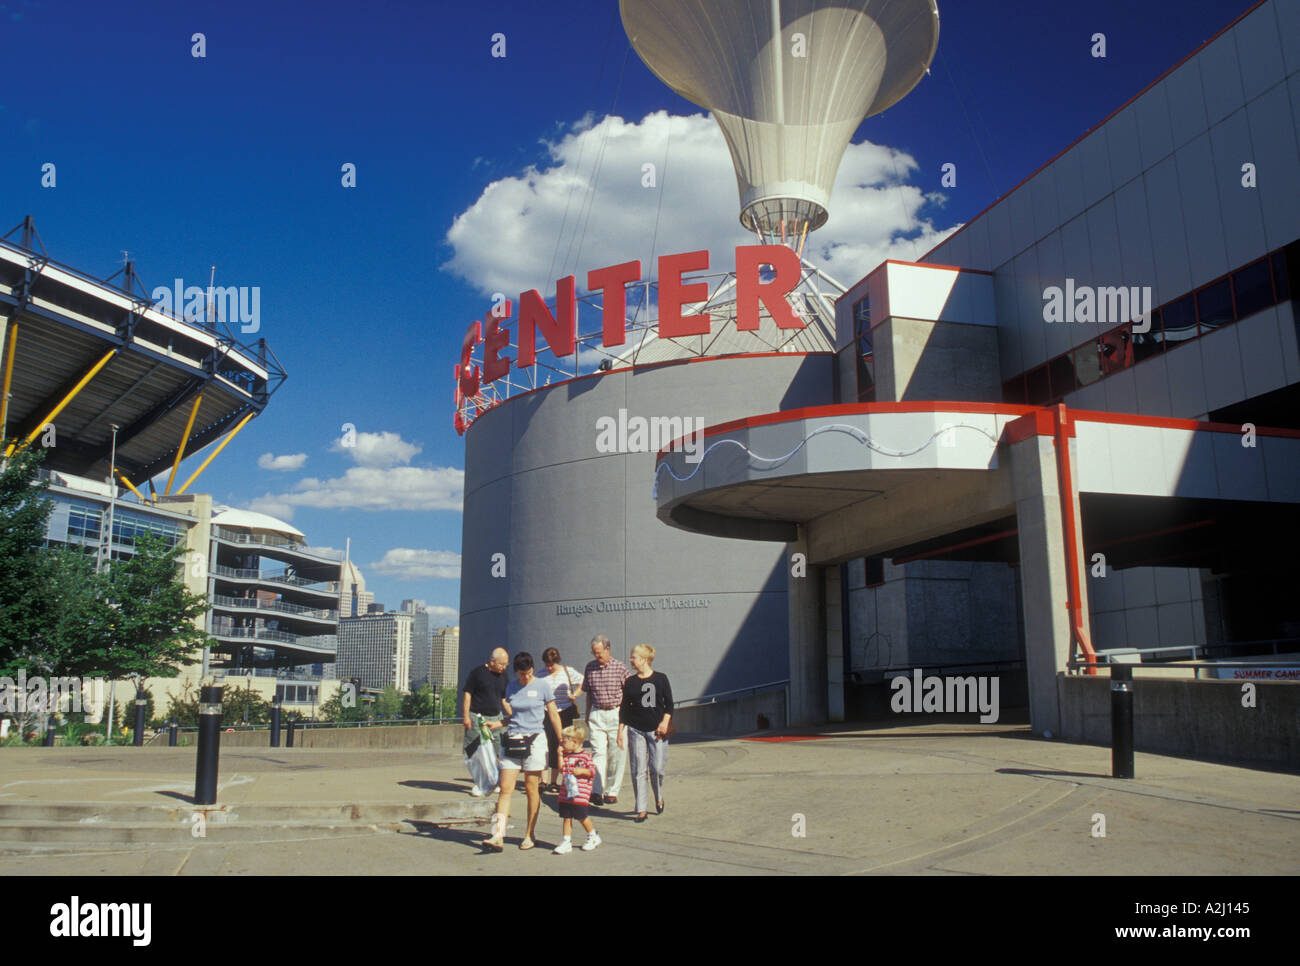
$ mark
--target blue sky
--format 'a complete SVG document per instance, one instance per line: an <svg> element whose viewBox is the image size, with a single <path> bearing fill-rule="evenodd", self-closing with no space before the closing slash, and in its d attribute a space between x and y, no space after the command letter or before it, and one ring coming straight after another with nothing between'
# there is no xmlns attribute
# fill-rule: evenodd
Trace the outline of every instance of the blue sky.
<svg viewBox="0 0 1300 966"><path fill-rule="evenodd" d="M0 0L7 78L0 92L0 232L32 213L51 257L104 278L129 250L146 285L205 284L213 263L219 284L261 287L261 331L290 377L268 407L213 464L198 487L222 501L288 516L314 543L342 548L346 538L378 601L424 598L450 620L459 604L460 482L465 445L452 429L450 375L467 323L487 309L491 292L526 284L552 297L555 276L639 256L649 270L653 213L661 219L654 254L706 247L722 252L737 233L735 185L716 125L658 81L629 49L613 2L335 3L121 3ZM1246 0L1016 3L942 3L939 52L930 74L901 104L861 125L841 170L821 253L840 280L851 284L886 256L915 258L941 234L973 216L1245 10ZM642 161L659 165L661 198L640 186ZM344 423L354 424L366 445L346 451L335 444ZM957 187L940 188L941 165L957 165ZM1095 32L1106 34L1106 59L1089 55ZM57 186L41 187L41 166L56 164ZM341 186L343 163L356 164L357 187ZM506 36L506 58L490 56L494 33ZM195 32L205 34L206 57L191 56Z"/></svg>

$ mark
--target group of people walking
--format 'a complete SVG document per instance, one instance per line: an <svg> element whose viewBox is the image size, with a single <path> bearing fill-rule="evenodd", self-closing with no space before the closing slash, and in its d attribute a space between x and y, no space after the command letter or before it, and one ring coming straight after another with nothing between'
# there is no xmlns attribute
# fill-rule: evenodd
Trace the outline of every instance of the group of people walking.
<svg viewBox="0 0 1300 966"><path fill-rule="evenodd" d="M558 855L572 851L572 824L576 821L587 833L582 849L589 852L602 842L588 813L588 807L616 805L630 756L637 822L647 820L652 800L656 815L665 811L663 791L673 706L670 682L663 673L652 670L656 650L649 644L636 644L629 656L632 669L612 656L609 639L601 634L591 640L592 659L581 673L563 664L557 648L549 647L541 654L546 673L539 675L530 652L518 652L512 662L504 648L494 650L488 662L470 671L463 690L462 711L467 759L471 757L484 739L491 740L499 765L499 792L491 836L483 843L486 849L502 852L512 796L522 770L527 804L527 823L519 848L532 849L543 789L558 792L558 810L563 822L563 839L554 850ZM470 794L481 798L493 790L479 774ZM585 699L585 720L579 720L577 699ZM542 776L548 767L551 781L543 787ZM513 681L505 670L513 666Z"/></svg>

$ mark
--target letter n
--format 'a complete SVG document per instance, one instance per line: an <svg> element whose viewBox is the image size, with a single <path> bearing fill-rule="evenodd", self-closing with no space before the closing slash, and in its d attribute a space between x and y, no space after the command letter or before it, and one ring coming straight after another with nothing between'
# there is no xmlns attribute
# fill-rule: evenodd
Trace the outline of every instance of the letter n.
<svg viewBox="0 0 1300 966"><path fill-rule="evenodd" d="M536 331L539 326L555 357L562 358L573 354L575 342L576 306L576 284L573 275L557 281L556 317L552 317L541 296L535 289L521 294L518 328L519 349L516 362L517 368L524 368L535 364L536 348Z"/></svg>

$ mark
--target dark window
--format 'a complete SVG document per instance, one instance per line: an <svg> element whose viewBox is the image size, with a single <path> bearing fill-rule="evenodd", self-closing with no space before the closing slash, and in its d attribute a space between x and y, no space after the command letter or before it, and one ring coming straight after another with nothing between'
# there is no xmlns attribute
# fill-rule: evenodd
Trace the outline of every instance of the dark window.
<svg viewBox="0 0 1300 966"><path fill-rule="evenodd" d="M1130 331L1130 325L1127 323L1102 335L1097 341L1098 364L1103 375L1109 375L1129 367L1135 363L1133 337Z"/></svg>
<svg viewBox="0 0 1300 966"><path fill-rule="evenodd" d="M884 585L884 559L879 557L864 558L864 576L865 586L869 588Z"/></svg>
<svg viewBox="0 0 1300 966"><path fill-rule="evenodd" d="M1279 303L1290 298L1290 288L1284 251L1277 251L1271 257L1276 298Z"/></svg>
<svg viewBox="0 0 1300 966"><path fill-rule="evenodd" d="M1193 296L1189 295L1163 307L1162 312L1163 326L1166 343L1175 346L1180 343L1195 338L1198 334Z"/></svg>
<svg viewBox="0 0 1300 966"><path fill-rule="evenodd" d="M1131 333L1133 353L1133 359L1135 364L1151 356L1165 351L1166 345L1163 329L1163 317L1160 309L1156 309L1151 312L1150 328L1147 332L1137 333Z"/></svg>
<svg viewBox="0 0 1300 966"><path fill-rule="evenodd" d="M1235 322L1233 310L1230 280L1226 278L1195 292L1201 333Z"/></svg>
<svg viewBox="0 0 1300 966"><path fill-rule="evenodd" d="M1023 374L1018 375L1004 383L1003 388L1003 401L1007 403L1016 404L1023 404L1026 402L1025 387L1025 379Z"/></svg>
<svg viewBox="0 0 1300 966"><path fill-rule="evenodd" d="M1274 298L1268 262L1267 260L1261 260L1236 272L1232 277L1232 284L1237 318L1245 318L1274 304Z"/></svg>
<svg viewBox="0 0 1300 966"><path fill-rule="evenodd" d="M865 297L853 305L857 357L858 401L875 401L875 392L873 344L871 331L870 299Z"/></svg>
<svg viewBox="0 0 1300 966"><path fill-rule="evenodd" d="M1105 344L1103 340L1089 342L1076 348L1072 353L1074 370L1081 387L1092 384L1102 377L1103 371L1100 355L1104 350Z"/></svg>
<svg viewBox="0 0 1300 966"><path fill-rule="evenodd" d="M1051 400L1051 393L1046 366L1039 366L1026 374L1026 390L1028 403L1032 405L1043 405Z"/></svg>
<svg viewBox="0 0 1300 966"><path fill-rule="evenodd" d="M1058 399L1076 388L1074 366L1069 356L1065 355L1052 360L1048 365L1050 380L1051 399Z"/></svg>

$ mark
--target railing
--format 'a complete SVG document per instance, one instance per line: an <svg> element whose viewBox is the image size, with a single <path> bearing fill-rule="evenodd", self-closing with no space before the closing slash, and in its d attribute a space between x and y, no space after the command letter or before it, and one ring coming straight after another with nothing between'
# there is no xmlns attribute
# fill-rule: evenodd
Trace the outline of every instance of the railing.
<svg viewBox="0 0 1300 966"><path fill-rule="evenodd" d="M244 533L219 525L213 525L212 532L217 539L239 544L256 545L288 549L298 552L331 560L343 560L343 551L314 548L299 540L287 536L265 533Z"/></svg>
<svg viewBox="0 0 1300 966"><path fill-rule="evenodd" d="M1071 671L1088 667L1102 668L1120 664L1131 668L1136 667L1158 669L1173 668L1194 670L1194 678L1200 679L1202 670L1213 670L1219 668L1300 668L1300 661L1240 660L1223 660L1202 652L1216 651L1239 652L1245 649L1267 648L1275 658L1282 655L1281 647L1289 648L1288 653L1300 653L1300 639L1285 638L1209 644L1169 645L1146 648L1119 648L1097 651L1097 662L1071 661L1068 666ZM1172 653L1188 653L1188 661L1175 661L1160 659L1148 661L1145 657ZM1120 661L1116 659L1135 656L1137 661ZM1237 657L1249 657L1238 653Z"/></svg>
<svg viewBox="0 0 1300 966"><path fill-rule="evenodd" d="M310 579L287 573L269 573L254 569L244 569L227 567L222 565L213 565L211 571L214 575L240 579L257 580L268 582L282 583L294 586L307 588L319 585L322 592L332 593L334 581Z"/></svg>
<svg viewBox="0 0 1300 966"><path fill-rule="evenodd" d="M784 690L784 724L788 727L790 720L790 708L789 679L738 689L720 692L674 702L674 708L693 707L698 707L717 703L719 699L755 695L761 691L780 689Z"/></svg>
<svg viewBox="0 0 1300 966"><path fill-rule="evenodd" d="M248 608L262 610L268 610L329 620L337 620L338 612L334 610L312 608L277 600L262 598L234 597L213 594L212 601L214 606L223 606L235 608Z"/></svg>
<svg viewBox="0 0 1300 966"><path fill-rule="evenodd" d="M214 625L211 634L216 637L278 642L294 645L301 649L313 650L331 654L335 654L337 650L337 637L328 635L303 636L266 628L231 627L223 625Z"/></svg>

